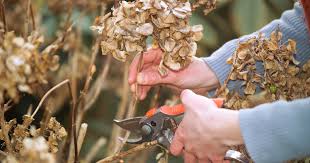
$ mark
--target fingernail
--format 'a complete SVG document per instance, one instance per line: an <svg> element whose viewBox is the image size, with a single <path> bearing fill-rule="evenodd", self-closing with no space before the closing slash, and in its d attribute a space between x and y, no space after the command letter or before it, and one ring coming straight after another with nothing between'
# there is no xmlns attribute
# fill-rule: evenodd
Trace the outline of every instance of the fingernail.
<svg viewBox="0 0 310 163"><path fill-rule="evenodd" d="M132 84L133 80L133 78L131 77L128 78L128 83L131 84Z"/></svg>
<svg viewBox="0 0 310 163"><path fill-rule="evenodd" d="M137 81L139 84L143 84L145 81L144 82L144 77L142 73L139 73L137 77Z"/></svg>
<svg viewBox="0 0 310 163"><path fill-rule="evenodd" d="M142 93L141 97L140 95L140 100L144 100L146 98L146 94L144 93Z"/></svg>

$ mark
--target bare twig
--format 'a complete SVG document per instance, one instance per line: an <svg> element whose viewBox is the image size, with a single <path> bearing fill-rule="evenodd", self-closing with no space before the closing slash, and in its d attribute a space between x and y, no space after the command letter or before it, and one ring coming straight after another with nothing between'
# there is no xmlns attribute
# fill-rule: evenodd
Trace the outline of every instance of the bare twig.
<svg viewBox="0 0 310 163"><path fill-rule="evenodd" d="M127 156L140 151L148 149L157 145L158 143L158 142L156 139L155 141L147 142L139 145L133 148L128 150L129 151L121 152L116 154L105 158L101 160L97 161L97 163L107 163L117 160L121 159Z"/></svg>
<svg viewBox="0 0 310 163"><path fill-rule="evenodd" d="M129 62L126 62L123 74L123 83L121 101L119 107L116 114L115 119L120 119L124 118L125 112L126 114L126 109L128 102L129 86L127 81L128 77ZM107 154L110 155L116 152L117 152L117 147L116 149L118 142L118 137L120 137L122 132L120 131L122 131L120 127L114 124L112 129L111 140L108 146L108 150Z"/></svg>
<svg viewBox="0 0 310 163"><path fill-rule="evenodd" d="M87 130L88 125L86 123L82 123L80 129L77 141L78 145L77 143L77 149L79 155L80 151L80 150L84 141L84 140ZM74 150L72 144L70 147L70 151L73 151L69 153L69 157L68 162L71 163L74 161L73 150Z"/></svg>
<svg viewBox="0 0 310 163"><path fill-rule="evenodd" d="M114 0L114 8L118 8L119 6L119 0Z"/></svg>
<svg viewBox="0 0 310 163"><path fill-rule="evenodd" d="M128 118L133 117L136 111L136 107L138 102L139 102L139 97L138 99L139 95L140 89L138 84L136 84L136 90L136 94L134 98L132 97L130 102L130 106L128 110L127 111L126 117L124 118ZM125 134L124 138L123 136L123 141L119 144L116 146L116 151L118 152L122 149L130 134L130 131L126 131ZM142 52L139 57L138 67L137 68L137 72L140 72L143 66L143 52Z"/></svg>
<svg viewBox="0 0 310 163"><path fill-rule="evenodd" d="M40 135L44 135L44 132L49 122L52 115L51 113L51 109L50 106L51 106L49 102L48 103L47 105L46 105L42 120L41 119L40 126Z"/></svg>
<svg viewBox="0 0 310 163"><path fill-rule="evenodd" d="M88 125L87 123L82 123L80 129L78 137L78 153L80 153L81 148L84 141L85 136L87 131Z"/></svg>
<svg viewBox="0 0 310 163"><path fill-rule="evenodd" d="M68 8L68 13L67 11L68 14L66 18L65 25L64 27L67 28L70 26L70 20L72 15L72 11L73 5L72 0L67 0L67 5L66 5Z"/></svg>
<svg viewBox="0 0 310 163"><path fill-rule="evenodd" d="M8 133L8 128L6 124L5 115L4 117L5 111L10 106L6 103L6 105L5 103L3 107L1 103L0 114L0 120L1 128L2 132L1 132L5 142L6 147L9 152L9 153L13 153L13 149Z"/></svg>
<svg viewBox="0 0 310 163"><path fill-rule="evenodd" d="M86 96L89 90L90 84L90 83L95 72L95 60L98 53L99 45L99 39L97 39L95 44L92 49L91 60L89 65L88 72L86 79L86 81L84 85L83 89L81 92L77 102L77 107L80 112L78 115L77 120L77 121L78 126L81 122L84 116L85 111L84 110L86 103Z"/></svg>
<svg viewBox="0 0 310 163"><path fill-rule="evenodd" d="M0 6L1 10L1 14L4 27L4 32L7 32L8 30L6 21L5 10L4 0L2 0L0 5L2 6Z"/></svg>
<svg viewBox="0 0 310 163"><path fill-rule="evenodd" d="M98 139L89 151L84 160L86 163L90 163L94 158L100 149L100 148L106 144L106 139L103 137L102 137Z"/></svg>
<svg viewBox="0 0 310 163"><path fill-rule="evenodd" d="M38 111L41 106L46 98L55 90L60 87L64 85L65 84L69 83L69 80L67 79L65 80L53 87L48 91L46 93L42 98L35 110L31 116L32 119Z"/></svg>
<svg viewBox="0 0 310 163"><path fill-rule="evenodd" d="M26 115L31 115L31 114L33 110L33 105L31 103L29 107L28 107Z"/></svg>
<svg viewBox="0 0 310 163"><path fill-rule="evenodd" d="M33 9L32 3L30 2L29 6L30 4L29 8L30 6L30 13L29 13L31 17L32 23L32 30L35 31L36 29L35 21Z"/></svg>
<svg viewBox="0 0 310 163"><path fill-rule="evenodd" d="M77 142L77 135L76 124L77 108L77 103L75 98L72 92L72 89L70 83L68 86L70 94L71 94L72 102L71 119L71 131L69 135L70 136L69 141L69 145L70 143L69 148L69 156L72 155L71 152L70 147L72 143L71 138L72 138L72 134L73 132L73 136L74 152L74 162L78 162L78 158L77 155L78 157ZM70 161L70 158L68 158L68 161Z"/></svg>
<svg viewBox="0 0 310 163"><path fill-rule="evenodd" d="M25 39L28 35L29 29L29 24L30 20L29 22L30 13L29 15L30 12L31 0L28 0L27 2L27 6L26 15L24 16L26 16L25 20L24 29L24 37Z"/></svg>
<svg viewBox="0 0 310 163"><path fill-rule="evenodd" d="M87 97L87 103L86 103L84 108L84 112L88 110L95 102L97 99L102 89L104 81L105 81L111 65L112 57L109 55L106 60L105 65L101 73L97 79L95 81L92 87L91 87Z"/></svg>

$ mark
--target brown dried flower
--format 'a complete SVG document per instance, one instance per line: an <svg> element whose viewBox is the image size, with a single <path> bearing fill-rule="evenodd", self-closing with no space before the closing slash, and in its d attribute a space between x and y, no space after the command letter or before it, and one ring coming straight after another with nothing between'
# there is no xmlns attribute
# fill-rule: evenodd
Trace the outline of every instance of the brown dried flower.
<svg viewBox="0 0 310 163"><path fill-rule="evenodd" d="M50 71L54 71L58 69L58 61L59 59L57 55L51 55L54 50L58 48L57 45L51 45L47 47L44 51L40 52L39 47L44 40L42 36L35 32L31 35L25 40L24 38L15 36L14 32L7 32L4 37L4 41L0 43L0 101L6 98L13 98L16 102L19 98L19 92L34 93L32 88L34 84L47 83L46 74Z"/></svg>
<svg viewBox="0 0 310 163"><path fill-rule="evenodd" d="M149 35L153 37L153 42L157 43L164 53L162 63L159 71L163 76L165 72L163 65L173 70L179 70L190 64L192 57L196 54L197 46L196 41L199 41L203 35L202 33L203 29L202 25L189 26L189 19L192 12L190 1L182 0L137 0L133 2L122 1L119 7L113 10L113 12L99 17L95 20L94 26L91 26L91 29L97 31L98 34L102 35L101 49L103 54L112 54L117 59L121 61L125 61L128 55L135 55L144 51L146 47L146 39Z"/></svg>
<svg viewBox="0 0 310 163"><path fill-rule="evenodd" d="M23 139L22 146L24 147L21 151L19 156L18 157L11 155L7 156L5 160L2 161L5 163L43 163L41 162L50 163L56 163L55 155L53 153L49 152L49 148L47 143L43 136L39 136L41 137L31 138L27 138Z"/></svg>
<svg viewBox="0 0 310 163"><path fill-rule="evenodd" d="M224 107L230 109L236 109L251 108L257 105L270 102L281 99L282 100L290 100L308 97L310 96L310 60L300 68L299 63L295 58L296 52L296 41L289 39L285 44L281 44L282 33L278 30L271 33L270 39L261 34L257 37L252 38L244 42L240 43L233 56L228 59L227 63L232 65L232 67L228 77L222 86L217 91L216 96L223 97L225 100ZM243 81L243 93L231 91L227 88L227 84L234 80L239 80ZM257 62L261 62L264 69L263 74L259 74L256 70ZM244 151L244 147L235 147L239 150ZM257 93L257 87L263 90L259 93Z"/></svg>
<svg viewBox="0 0 310 163"><path fill-rule="evenodd" d="M227 102L226 107L233 109L238 109L256 106L254 104L259 104L264 102L256 103L254 99L256 90L258 85L263 91L263 94L256 95L259 102L264 98L265 102L268 102L280 99L286 100L290 100L307 97L310 95L309 79L310 75L307 71L309 68L310 62L307 62L302 68L298 67L299 62L295 59L296 49L296 42L290 39L287 41L287 45L279 44L283 34L278 30L272 33L269 39L264 37L261 33L258 37L250 39L246 42L240 43L236 51L232 57L227 60L227 64L232 64L232 68L228 78L224 85L218 90L217 95L225 98ZM240 80L244 81L244 96L237 93L230 93L226 86L230 80ZM264 68L264 72L263 76L256 72L256 62L258 61L262 62Z"/></svg>

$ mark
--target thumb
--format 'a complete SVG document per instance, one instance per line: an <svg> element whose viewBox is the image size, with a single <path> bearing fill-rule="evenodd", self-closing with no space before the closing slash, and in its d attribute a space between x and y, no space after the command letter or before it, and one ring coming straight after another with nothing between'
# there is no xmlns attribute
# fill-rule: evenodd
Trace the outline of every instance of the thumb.
<svg viewBox="0 0 310 163"><path fill-rule="evenodd" d="M181 97L181 102L182 102L186 109L186 113L193 111L193 109L197 109L201 107L203 106L198 103L202 103L201 102L199 99L199 95L196 94L192 91L188 89L181 91L181 94L180 99ZM197 107L198 105L198 108Z"/></svg>
<svg viewBox="0 0 310 163"><path fill-rule="evenodd" d="M189 104L195 100L195 96L197 96L192 90L186 89L182 91L180 96L182 103L186 105Z"/></svg>
<svg viewBox="0 0 310 163"><path fill-rule="evenodd" d="M183 91L182 90L181 96L181 100L184 105L185 106L187 110L196 109L207 109L213 107L217 107L215 102L213 98L213 100L200 95L194 93L193 91L187 89Z"/></svg>
<svg viewBox="0 0 310 163"><path fill-rule="evenodd" d="M183 139L182 135L183 135L182 127L182 123L181 123L178 128L177 131L176 131L171 144L170 149L171 154L175 155L176 156L181 154L183 150L184 146Z"/></svg>

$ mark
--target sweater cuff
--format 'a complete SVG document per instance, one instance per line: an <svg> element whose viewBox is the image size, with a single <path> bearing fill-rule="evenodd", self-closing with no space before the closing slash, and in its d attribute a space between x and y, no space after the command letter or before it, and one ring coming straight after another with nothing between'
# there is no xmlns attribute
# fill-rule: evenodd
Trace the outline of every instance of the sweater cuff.
<svg viewBox="0 0 310 163"><path fill-rule="evenodd" d="M263 150L267 148L268 148L269 145L274 143L270 142L273 139L268 137L270 136L272 131L268 131L269 127L264 126L261 120L255 116L260 115L257 109L243 109L245 110L240 110L239 117L239 121L243 139L246 146L246 148L252 159L257 163L264 162L263 160L268 160L269 162L271 161L266 158L268 154L264 152L268 152L270 150ZM264 141L261 141L256 138L264 138Z"/></svg>
<svg viewBox="0 0 310 163"><path fill-rule="evenodd" d="M227 43L222 47L216 51L210 56L205 58L203 58L204 62L208 65L215 74L221 85L223 84L227 77L231 69L231 65L227 64L226 62L229 57L232 56L232 55L236 48L237 44L237 40L234 40Z"/></svg>

